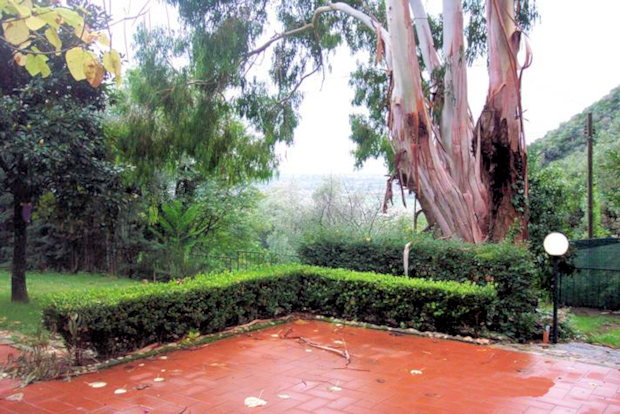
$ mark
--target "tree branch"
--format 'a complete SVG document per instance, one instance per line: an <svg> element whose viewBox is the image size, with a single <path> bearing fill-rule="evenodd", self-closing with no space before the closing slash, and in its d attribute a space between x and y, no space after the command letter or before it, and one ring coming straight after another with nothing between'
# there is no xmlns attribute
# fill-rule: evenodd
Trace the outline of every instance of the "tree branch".
<svg viewBox="0 0 620 414"><path fill-rule="evenodd" d="M412 10L414 18L414 23L418 37L419 46L422 53L424 64L429 71L430 74L441 65L437 52L435 48L430 27L428 20L428 16L421 1L422 0L409 0L410 6Z"/></svg>
<svg viewBox="0 0 620 414"><path fill-rule="evenodd" d="M389 38L388 32L384 29L378 21L372 17L358 10L357 10L345 3L337 2L339 3L331 3L325 6L318 7L314 13L311 22L306 24L305 25L276 35L260 47L251 51L246 54L247 57L263 52L274 43L286 37L288 37L302 33L308 30L316 28L317 21L321 14L333 11L340 11L360 21L371 30L375 31L379 30L383 38L384 43L388 46Z"/></svg>
<svg viewBox="0 0 620 414"><path fill-rule="evenodd" d="M149 4L151 0L147 0L144 4L140 11L136 15L132 16L128 16L120 19L109 24L109 27L113 26L126 21L133 20L135 20L134 21L143 16L150 11L150 8L146 9Z"/></svg>
<svg viewBox="0 0 620 414"><path fill-rule="evenodd" d="M315 67L311 72L304 74L288 95L280 100L280 101L277 103L282 104L291 99L294 94L298 89L300 87L304 80L311 76L315 73L320 69L320 66Z"/></svg>

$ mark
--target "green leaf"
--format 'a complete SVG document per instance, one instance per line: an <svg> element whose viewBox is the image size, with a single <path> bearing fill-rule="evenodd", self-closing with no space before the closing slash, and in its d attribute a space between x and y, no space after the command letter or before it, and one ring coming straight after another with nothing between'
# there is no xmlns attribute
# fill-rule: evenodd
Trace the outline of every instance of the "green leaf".
<svg viewBox="0 0 620 414"><path fill-rule="evenodd" d="M24 20L19 20L13 19L3 22L2 25L5 39L10 43L14 45L19 45L27 41L30 35L30 31Z"/></svg>
<svg viewBox="0 0 620 414"><path fill-rule="evenodd" d="M50 27L46 29L44 33L46 38L49 42L55 49L57 53L55 54L58 56L62 47L62 42L56 30Z"/></svg>
<svg viewBox="0 0 620 414"><path fill-rule="evenodd" d="M122 78L121 77L121 59L119 54L116 50L112 50L103 54L103 64L106 70L115 76L115 81L118 87L120 86Z"/></svg>
<svg viewBox="0 0 620 414"><path fill-rule="evenodd" d="M20 18L29 17L31 14L32 5L30 3L30 7L27 5L19 4L14 0L7 0L5 8L9 13L14 14L18 14Z"/></svg>
<svg viewBox="0 0 620 414"><path fill-rule="evenodd" d="M35 10L37 17L43 20L52 28L56 30L60 28L60 24L61 18L58 12L51 8L40 8L36 7Z"/></svg>
<svg viewBox="0 0 620 414"><path fill-rule="evenodd" d="M75 28L79 26L84 24L84 20L82 16L76 12L72 10L65 8L58 8L55 9L62 19L69 25Z"/></svg>
<svg viewBox="0 0 620 414"><path fill-rule="evenodd" d="M48 59L45 55L28 54L26 57L26 62L25 67L31 76L35 76L40 74L45 78L51 74L51 71L47 63Z"/></svg>
<svg viewBox="0 0 620 414"><path fill-rule="evenodd" d="M34 31L38 30L43 27L47 24L46 21L36 16L29 16L25 21L25 22L27 26L30 30Z"/></svg>
<svg viewBox="0 0 620 414"><path fill-rule="evenodd" d="M71 74L75 80L82 80L86 79L86 75L84 69L85 61L90 58L85 52L83 48L79 47L75 47L67 51L66 56L66 60L69 70Z"/></svg>

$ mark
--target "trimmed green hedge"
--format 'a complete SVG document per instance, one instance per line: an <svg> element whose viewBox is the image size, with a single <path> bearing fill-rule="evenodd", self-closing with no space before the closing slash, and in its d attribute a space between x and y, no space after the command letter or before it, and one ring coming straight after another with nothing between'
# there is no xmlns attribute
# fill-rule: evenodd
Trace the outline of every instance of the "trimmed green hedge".
<svg viewBox="0 0 620 414"><path fill-rule="evenodd" d="M123 354L152 343L175 340L194 330L207 334L259 318L269 318L297 311L307 311L324 315L387 325L453 333L466 332L474 334L484 325L488 312L496 298L496 293L492 286L483 287L468 283L400 278L390 276L298 265L284 265L235 274L204 275L179 283L146 284L130 288L53 296L44 311L44 322L47 327L60 333L69 346L91 347L104 357ZM70 316L79 314L79 327L76 338L69 330Z"/></svg>
<svg viewBox="0 0 620 414"><path fill-rule="evenodd" d="M538 271L533 257L527 249L505 244L490 244L474 245L463 243L437 240L423 237L412 242L409 255L409 273L411 277L435 280L468 281L481 285L493 284L498 292L493 310L489 315L488 325L491 329L519 340L529 339L536 333L536 317L537 293L534 287L538 276ZM393 241L376 242L324 237L306 244L298 251L302 262L311 265L373 272L396 275L404 275L403 256L404 243Z"/></svg>

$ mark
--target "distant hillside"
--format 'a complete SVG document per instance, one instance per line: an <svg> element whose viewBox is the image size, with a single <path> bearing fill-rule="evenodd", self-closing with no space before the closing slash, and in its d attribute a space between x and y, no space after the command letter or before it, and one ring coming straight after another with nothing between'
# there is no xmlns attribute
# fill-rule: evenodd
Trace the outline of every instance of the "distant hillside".
<svg viewBox="0 0 620 414"><path fill-rule="evenodd" d="M528 150L530 157L537 157L541 162L541 166L545 166L551 162L567 158L573 154L577 160L585 157L586 140L584 132L584 127L588 111L593 113L593 121L596 131L596 138L595 145L600 148L607 147L620 139L620 87L617 87L600 100L573 117L568 121L563 123L556 129L548 133L542 138L532 143Z"/></svg>
<svg viewBox="0 0 620 414"><path fill-rule="evenodd" d="M594 194L594 232L596 237L620 236L620 152L620 87L616 87L606 96L566 122L559 127L531 145L528 150L528 157L537 165L559 180L553 185L567 186L572 197L566 203L564 213L568 214L567 221L574 238L585 237L587 219L585 213L587 187L586 183L587 155L584 128L588 111L592 112L595 131L593 156Z"/></svg>

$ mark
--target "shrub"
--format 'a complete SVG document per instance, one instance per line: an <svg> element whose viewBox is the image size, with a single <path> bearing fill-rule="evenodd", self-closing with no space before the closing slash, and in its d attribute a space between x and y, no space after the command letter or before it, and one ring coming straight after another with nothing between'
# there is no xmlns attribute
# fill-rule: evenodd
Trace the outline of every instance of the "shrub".
<svg viewBox="0 0 620 414"><path fill-rule="evenodd" d="M535 332L537 293L534 287L537 276L537 270L532 256L526 249L506 244L486 244L475 246L470 244L448 241L440 241L425 237L420 237L412 242L409 253L409 273L411 277L462 282L469 281L479 285L494 284L497 290L494 309L488 313L490 329L520 340L530 339ZM380 242L355 240L344 240L340 238L326 237L304 245L300 250L299 255L303 263L313 265L373 272L396 275L404 275L403 254L404 243L385 241Z"/></svg>
<svg viewBox="0 0 620 414"><path fill-rule="evenodd" d="M483 287L468 283L400 278L375 274L297 265L284 265L236 274L203 275L180 283L174 282L140 285L133 288L54 296L44 310L44 324L60 333L67 342L78 342L93 348L103 357L123 354L151 343L178 339L193 331L208 334L258 318L268 318L296 311L306 311L374 323L453 333L465 331L473 334L483 325L495 298L495 291L491 286ZM80 315L81 324L77 339L68 331L68 322L75 313Z"/></svg>

